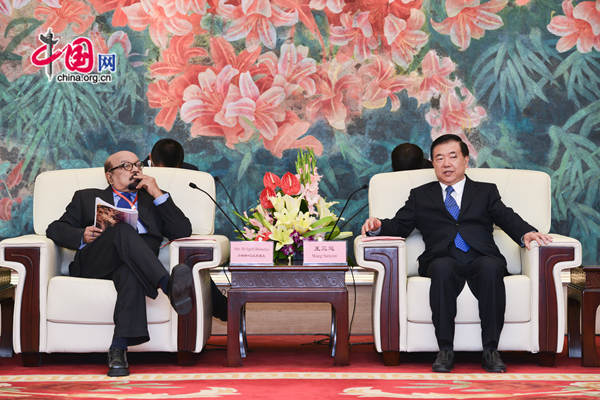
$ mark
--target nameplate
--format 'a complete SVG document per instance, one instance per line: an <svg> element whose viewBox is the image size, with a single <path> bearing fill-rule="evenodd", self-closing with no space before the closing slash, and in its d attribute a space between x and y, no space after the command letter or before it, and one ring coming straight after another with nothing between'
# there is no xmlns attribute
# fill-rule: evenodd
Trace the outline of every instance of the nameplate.
<svg viewBox="0 0 600 400"><path fill-rule="evenodd" d="M303 265L347 265L347 250L346 241L314 241L304 240L303 245Z"/></svg>
<svg viewBox="0 0 600 400"><path fill-rule="evenodd" d="M274 247L274 241L230 241L230 265L273 265Z"/></svg>

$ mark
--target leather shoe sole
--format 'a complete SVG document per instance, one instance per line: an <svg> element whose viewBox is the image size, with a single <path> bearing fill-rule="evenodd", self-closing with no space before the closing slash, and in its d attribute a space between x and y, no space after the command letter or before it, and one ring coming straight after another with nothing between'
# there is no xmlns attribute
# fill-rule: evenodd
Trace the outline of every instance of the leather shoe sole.
<svg viewBox="0 0 600 400"><path fill-rule="evenodd" d="M172 306L178 315L185 315L192 311L192 296L193 278L191 269L186 264L179 264L173 268L169 279L168 286L169 298Z"/></svg>

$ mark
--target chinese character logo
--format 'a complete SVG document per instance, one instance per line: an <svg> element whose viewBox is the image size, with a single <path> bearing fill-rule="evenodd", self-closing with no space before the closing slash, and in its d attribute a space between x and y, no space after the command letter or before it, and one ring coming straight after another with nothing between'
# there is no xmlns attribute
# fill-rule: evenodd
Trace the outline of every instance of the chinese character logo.
<svg viewBox="0 0 600 400"><path fill-rule="evenodd" d="M116 68L116 54L98 54L98 72L102 72L104 70L108 70L112 72L115 72Z"/></svg>

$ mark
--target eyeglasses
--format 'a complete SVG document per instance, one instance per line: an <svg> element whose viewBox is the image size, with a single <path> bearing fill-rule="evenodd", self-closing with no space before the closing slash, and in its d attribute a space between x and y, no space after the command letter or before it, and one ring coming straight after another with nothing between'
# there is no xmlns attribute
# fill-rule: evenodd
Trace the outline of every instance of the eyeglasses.
<svg viewBox="0 0 600 400"><path fill-rule="evenodd" d="M121 168L127 171L131 171L134 167L141 169L143 168L143 164L142 161L137 161L133 163L129 162L124 162L116 166L109 169L108 172L111 172L117 169Z"/></svg>

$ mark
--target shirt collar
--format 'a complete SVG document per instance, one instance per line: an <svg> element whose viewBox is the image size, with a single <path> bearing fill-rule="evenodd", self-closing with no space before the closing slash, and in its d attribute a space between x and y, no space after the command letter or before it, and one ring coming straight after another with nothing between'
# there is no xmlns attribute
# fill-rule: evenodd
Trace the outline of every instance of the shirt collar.
<svg viewBox="0 0 600 400"><path fill-rule="evenodd" d="M466 181L466 175L463 179L456 183L452 185L453 188L456 193L456 197L460 199L462 196L464 189ZM441 187L444 194L445 196L447 185L441 182L439 182Z"/></svg>

